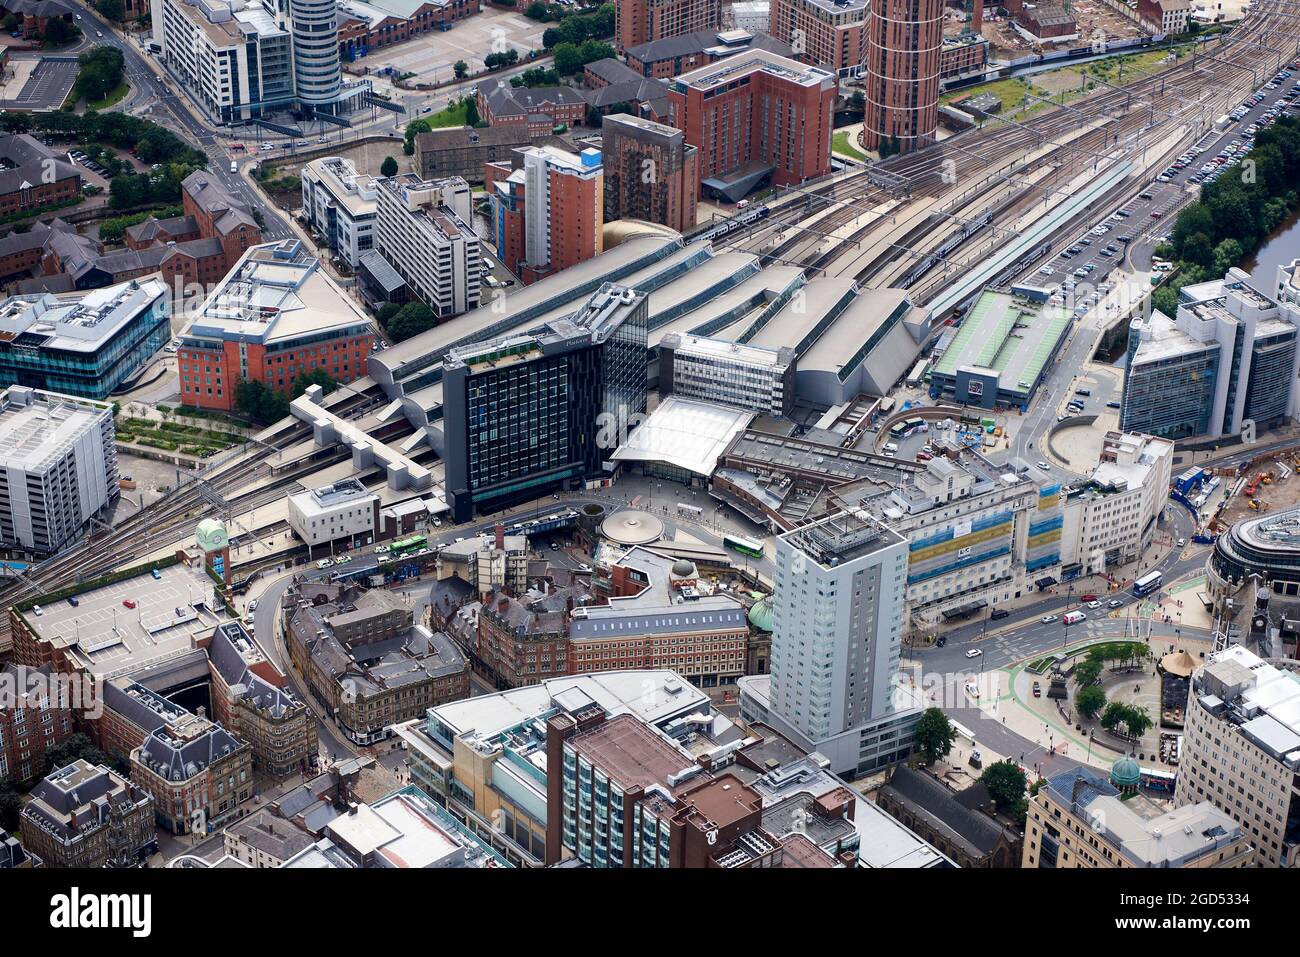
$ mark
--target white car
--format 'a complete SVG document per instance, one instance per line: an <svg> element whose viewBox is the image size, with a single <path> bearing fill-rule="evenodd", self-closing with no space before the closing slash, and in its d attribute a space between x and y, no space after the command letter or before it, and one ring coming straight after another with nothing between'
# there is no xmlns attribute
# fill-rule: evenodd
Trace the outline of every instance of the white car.
<svg viewBox="0 0 1300 957"><path fill-rule="evenodd" d="M378 554L383 554L389 552L389 546L385 544L381 544L374 547L374 552Z"/></svg>
<svg viewBox="0 0 1300 957"><path fill-rule="evenodd" d="M316 566L320 569L323 569L331 567L334 564L332 560L328 558L323 559L318 561Z"/></svg>
<svg viewBox="0 0 1300 957"><path fill-rule="evenodd" d="M982 649L973 648L968 650L965 654L966 658L970 659L978 657L982 655Z"/></svg>
<svg viewBox="0 0 1300 957"><path fill-rule="evenodd" d="M1187 543L1185 538L1179 538L1176 543L1176 545L1179 549L1185 547Z"/></svg>
<svg viewBox="0 0 1300 957"><path fill-rule="evenodd" d="M967 682L964 687L967 694L968 695L973 698L979 698L979 693L978 686L973 682Z"/></svg>
<svg viewBox="0 0 1300 957"><path fill-rule="evenodd" d="M1056 622L1058 620L1058 616L1054 615L1046 615L1041 618L1040 622L1044 624L1048 624Z"/></svg>
<svg viewBox="0 0 1300 957"><path fill-rule="evenodd" d="M1099 600L1093 600L1086 603L1086 607L1090 609L1096 609L1101 608L1102 604Z"/></svg>
<svg viewBox="0 0 1300 957"><path fill-rule="evenodd" d="M334 562L336 565L340 565L344 564L349 563L352 559L350 555L342 555L335 559Z"/></svg>
<svg viewBox="0 0 1300 957"><path fill-rule="evenodd" d="M1048 463L1044 461L1039 461L1035 464L1039 469L1045 471L1049 471L1050 467Z"/></svg>

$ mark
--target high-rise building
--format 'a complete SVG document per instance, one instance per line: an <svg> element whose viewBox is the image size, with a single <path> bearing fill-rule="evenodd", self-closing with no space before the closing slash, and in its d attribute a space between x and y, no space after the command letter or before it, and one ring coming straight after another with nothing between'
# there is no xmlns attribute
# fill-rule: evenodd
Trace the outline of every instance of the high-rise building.
<svg viewBox="0 0 1300 957"><path fill-rule="evenodd" d="M311 161L301 170L301 181L304 215L310 228L323 238L324 243L355 270L363 254L373 248L375 224L377 216L377 177L360 174L350 160L338 157L327 157Z"/></svg>
<svg viewBox="0 0 1300 957"><path fill-rule="evenodd" d="M519 265L519 277L526 283L563 270L600 254L603 250L604 186L600 152L591 148L576 154L550 146L520 150L524 175L524 203L525 261Z"/></svg>
<svg viewBox="0 0 1300 957"><path fill-rule="evenodd" d="M78 868L132 867L157 850L153 797L143 789L107 768L80 759L46 776L32 791L31 799L22 808L20 823L24 845L49 867Z"/></svg>
<svg viewBox="0 0 1300 957"><path fill-rule="evenodd" d="M1120 419L1120 429L1176 439L1198 436L1213 438L1241 433L1250 423L1260 433L1284 421L1296 413L1296 382L1300 369L1300 351L1297 347L1300 306L1278 302L1253 288L1246 273L1233 267L1224 279L1182 287L1176 316L1172 319L1157 311L1131 323Z"/></svg>
<svg viewBox="0 0 1300 957"><path fill-rule="evenodd" d="M801 746L827 756L833 771L854 774L872 771L905 757L911 747L911 732L920 711L915 702L894 688L900 658L907 579L908 539L865 513L838 513L777 537L770 679L741 678L742 707L749 718L757 716Z"/></svg>
<svg viewBox="0 0 1300 957"><path fill-rule="evenodd" d="M833 70L841 77L859 75L866 48L866 30L868 18L868 0L771 0L769 32L771 36L790 45L796 58Z"/></svg>
<svg viewBox="0 0 1300 957"><path fill-rule="evenodd" d="M698 149L686 142L682 130L625 114L612 114L604 117L602 128L602 163L605 178L604 209L605 220L642 219L685 232L695 226L699 188Z"/></svg>
<svg viewBox="0 0 1300 957"><path fill-rule="evenodd" d="M111 404L14 386L0 393L0 534L0 545L43 556L58 552L77 540L94 517L110 512L119 496L114 420Z"/></svg>
<svg viewBox="0 0 1300 957"><path fill-rule="evenodd" d="M722 0L618 0L615 6L616 16L615 43L619 52L643 43L694 32L720 28L722 20Z"/></svg>
<svg viewBox="0 0 1300 957"><path fill-rule="evenodd" d="M572 488L586 478L602 474L617 443L618 425L645 411L647 387L645 369L648 299L644 293L606 283L577 312L533 330L451 350L444 361L444 434L447 500L456 522L469 521L476 509L493 510L563 488Z"/></svg>
<svg viewBox="0 0 1300 957"><path fill-rule="evenodd" d="M378 209L375 231L375 250L394 269L414 297L426 303L438 317L451 317L478 307L483 268L480 242L472 227L472 196L467 182L457 177L428 182L413 172L378 181Z"/></svg>
<svg viewBox="0 0 1300 957"><path fill-rule="evenodd" d="M789 415L794 406L797 360L793 349L788 347L773 349L683 333L668 333L660 342L658 362L658 388L662 396L674 395L733 406L775 416Z"/></svg>
<svg viewBox="0 0 1300 957"><path fill-rule="evenodd" d="M669 87L669 125L684 131L686 142L698 148L701 185L706 192L737 201L767 177L774 186L793 185L830 173L832 121L838 86L834 73L762 50L751 49L674 78Z"/></svg>
<svg viewBox="0 0 1300 957"><path fill-rule="evenodd" d="M1240 825L1254 847L1254 864L1265 868L1295 868L1300 861L1300 681L1296 680L1300 664L1293 659L1263 659L1238 644L1210 655L1205 666L1193 674L1187 702L1175 802L1178 806L1210 801Z"/></svg>
<svg viewBox="0 0 1300 957"><path fill-rule="evenodd" d="M288 23L292 38L296 97L301 106L329 114L333 114L342 88L342 76L338 41L337 0L287 0Z"/></svg>
<svg viewBox="0 0 1300 957"><path fill-rule="evenodd" d="M865 138L868 149L890 152L907 152L933 143L938 123L938 102L944 15L944 0L872 0L867 28Z"/></svg>

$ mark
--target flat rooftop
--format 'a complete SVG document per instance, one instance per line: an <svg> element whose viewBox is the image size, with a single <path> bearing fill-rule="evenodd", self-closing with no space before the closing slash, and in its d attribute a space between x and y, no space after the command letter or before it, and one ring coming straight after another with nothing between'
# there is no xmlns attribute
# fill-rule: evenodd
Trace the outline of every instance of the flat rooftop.
<svg viewBox="0 0 1300 957"><path fill-rule="evenodd" d="M19 387L11 387L0 394L0 458L8 468L38 474L47 471L55 459L63 456L85 431L99 428L101 421L111 414L112 405L105 403Z"/></svg>
<svg viewBox="0 0 1300 957"><path fill-rule="evenodd" d="M720 457L736 435L747 427L754 417L755 413L715 404L670 395L629 435L627 441L614 452L610 459L619 462L664 462L699 475L707 476L712 473Z"/></svg>
<svg viewBox="0 0 1300 957"><path fill-rule="evenodd" d="M0 339L16 344L78 352L94 352L113 339L134 318L168 292L167 284L159 278L145 278L89 291L61 295L17 296L0 301Z"/></svg>
<svg viewBox="0 0 1300 957"><path fill-rule="evenodd" d="M160 569L158 581L148 573L78 594L75 608L65 598L42 605L40 616L33 609L21 613L36 636L66 647L71 657L98 679L130 674L143 678L141 672L151 666L193 652L192 639L210 634L222 618L211 611L214 583L203 573L179 564ZM137 606L131 610L122 603L130 599Z"/></svg>
<svg viewBox="0 0 1300 957"><path fill-rule="evenodd" d="M971 309L956 336L934 368L933 373L955 378L959 367L974 367L993 370L998 373L1000 390L1021 393L1036 384L1048 360L1068 329L1071 319L1069 312L1046 301L1039 303L1020 295L986 290Z"/></svg>

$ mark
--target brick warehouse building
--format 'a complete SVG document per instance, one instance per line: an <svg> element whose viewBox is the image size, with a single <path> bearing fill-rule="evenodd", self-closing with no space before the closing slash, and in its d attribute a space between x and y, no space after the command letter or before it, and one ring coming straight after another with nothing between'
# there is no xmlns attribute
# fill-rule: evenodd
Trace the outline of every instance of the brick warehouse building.
<svg viewBox="0 0 1300 957"><path fill-rule="evenodd" d="M53 203L65 202L81 195L82 180L78 169L61 154L57 154L26 133L0 137L0 217L39 209Z"/></svg>
<svg viewBox="0 0 1300 957"><path fill-rule="evenodd" d="M640 44L693 32L719 29L722 19L721 0L617 0L615 39L619 53Z"/></svg>
<svg viewBox="0 0 1300 957"><path fill-rule="evenodd" d="M837 78L829 71L761 50L750 50L675 78L669 89L669 125L684 131L686 142L698 148L701 185L708 190L734 200L746 194L768 175L773 185L792 185L830 173L832 123L837 89Z"/></svg>
<svg viewBox="0 0 1300 957"><path fill-rule="evenodd" d="M868 149L879 150L883 145L891 151L908 152L933 142L938 124L938 101L943 39L944 6L942 0L873 0L867 30L865 138Z"/></svg>
<svg viewBox="0 0 1300 957"><path fill-rule="evenodd" d="M443 3L426 2L418 4L409 14L403 14L406 4L368 4L364 13L358 8L340 5L338 20L338 39L341 57L346 63L373 50L389 46L437 30L444 23L451 24L480 12L480 0L444 0Z"/></svg>

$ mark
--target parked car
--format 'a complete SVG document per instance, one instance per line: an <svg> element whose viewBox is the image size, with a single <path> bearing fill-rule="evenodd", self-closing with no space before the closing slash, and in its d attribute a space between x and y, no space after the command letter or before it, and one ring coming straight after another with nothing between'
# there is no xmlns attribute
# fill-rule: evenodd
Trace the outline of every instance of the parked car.
<svg viewBox="0 0 1300 957"><path fill-rule="evenodd" d="M1032 685L1032 696L1036 698L1041 698L1042 693L1040 684L1038 681L1034 681Z"/></svg>
<svg viewBox="0 0 1300 957"><path fill-rule="evenodd" d="M123 606L129 609L135 609L137 606L136 600L127 598L122 601Z"/></svg>
<svg viewBox="0 0 1300 957"><path fill-rule="evenodd" d="M999 620L1008 617L1010 614L1009 610L1003 609L996 609L991 612L989 616L991 620Z"/></svg>

